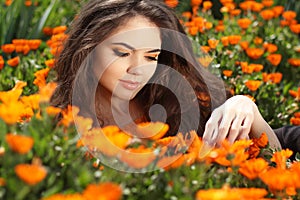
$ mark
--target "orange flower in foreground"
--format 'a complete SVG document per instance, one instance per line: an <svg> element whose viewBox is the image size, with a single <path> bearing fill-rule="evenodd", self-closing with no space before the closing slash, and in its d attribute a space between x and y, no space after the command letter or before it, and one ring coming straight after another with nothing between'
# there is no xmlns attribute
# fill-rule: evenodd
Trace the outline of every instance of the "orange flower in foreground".
<svg viewBox="0 0 300 200"><path fill-rule="evenodd" d="M276 66L280 64L282 57L282 55L280 54L271 54L267 56L267 60L274 66Z"/></svg>
<svg viewBox="0 0 300 200"><path fill-rule="evenodd" d="M276 168L285 169L286 169L286 162L289 157L292 156L293 152L291 150L287 149L283 150L282 150L278 152L275 152L272 157L271 160L272 161L276 163Z"/></svg>
<svg viewBox="0 0 300 200"><path fill-rule="evenodd" d="M241 18L240 20L239 18L237 22L239 26L243 29L247 29L251 23L252 21L248 18Z"/></svg>
<svg viewBox="0 0 300 200"><path fill-rule="evenodd" d="M284 9L284 7L282 6L275 6L271 9L274 11L274 17L278 17L279 16L283 13Z"/></svg>
<svg viewBox="0 0 300 200"><path fill-rule="evenodd" d="M15 172L20 179L29 185L35 185L40 182L46 177L47 173L46 169L42 166L35 164L19 164L15 166Z"/></svg>
<svg viewBox="0 0 300 200"><path fill-rule="evenodd" d="M5 138L10 148L14 151L20 154L25 154L29 152L32 149L34 142L33 138L28 136L23 135L7 134L6 134Z"/></svg>
<svg viewBox="0 0 300 200"><path fill-rule="evenodd" d="M246 51L246 53L248 56L249 57L252 59L257 59L261 57L263 55L264 51L263 49L257 48L248 48Z"/></svg>
<svg viewBox="0 0 300 200"><path fill-rule="evenodd" d="M275 15L273 10L269 9L265 10L264 10L260 12L260 14L264 20L271 20Z"/></svg>
<svg viewBox="0 0 300 200"><path fill-rule="evenodd" d="M165 0L165 4L171 8L175 8L178 4L179 3L178 0Z"/></svg>
<svg viewBox="0 0 300 200"><path fill-rule="evenodd" d="M45 86L39 88L39 92L38 92L40 95L40 102L49 102L50 99L57 85L55 82L51 82L49 83Z"/></svg>
<svg viewBox="0 0 300 200"><path fill-rule="evenodd" d="M261 158L256 158L258 159L253 159L247 160L243 163L240 165L239 172L240 173L251 180L256 178L267 169L268 165L268 164L265 160Z"/></svg>
<svg viewBox="0 0 300 200"><path fill-rule="evenodd" d="M147 122L143 123L139 123L137 127L137 133L139 138L144 138L152 140L157 140L161 138L166 134L169 129L169 126L166 124L159 122L152 123L150 122Z"/></svg>
<svg viewBox="0 0 300 200"><path fill-rule="evenodd" d="M121 199L122 195L122 188L118 185L113 183L107 182L108 183L92 184L88 185L82 194L85 200L117 200Z"/></svg>
<svg viewBox="0 0 300 200"><path fill-rule="evenodd" d="M46 110L47 114L51 116L55 116L61 112L61 108L56 107L52 106L50 106L46 108Z"/></svg>
<svg viewBox="0 0 300 200"><path fill-rule="evenodd" d="M200 190L196 193L196 200L232 200L251 199L260 199L264 197L268 193L265 189L257 188L230 188L226 186L224 186L224 187L220 189L216 189Z"/></svg>
<svg viewBox="0 0 300 200"><path fill-rule="evenodd" d="M20 60L19 56L12 58L8 60L7 59L7 64L12 67L15 67L19 64Z"/></svg>
<svg viewBox="0 0 300 200"><path fill-rule="evenodd" d="M251 91L256 91L260 86L262 82L258 80L248 80L245 84L247 88Z"/></svg>
<svg viewBox="0 0 300 200"><path fill-rule="evenodd" d="M156 156L154 153L153 149L149 148L145 148L144 146L140 146L137 148L131 148L121 152L120 159L121 161L125 163L129 166L136 169L141 169L146 167L150 164L155 160Z"/></svg>
<svg viewBox="0 0 300 200"><path fill-rule="evenodd" d="M21 118L25 110L24 104L18 101L17 102L13 102L5 104L0 104L0 118L1 118L8 124L14 124L20 121Z"/></svg>
<svg viewBox="0 0 300 200"><path fill-rule="evenodd" d="M1 48L3 52L8 54L12 53L15 49L15 45L13 44L5 44L1 46Z"/></svg>
<svg viewBox="0 0 300 200"><path fill-rule="evenodd" d="M79 108L74 106L68 105L67 108L65 108L62 112L62 118L60 122L59 123L59 124L63 124L66 128L67 127L72 123L74 123L73 115L77 115L79 112Z"/></svg>

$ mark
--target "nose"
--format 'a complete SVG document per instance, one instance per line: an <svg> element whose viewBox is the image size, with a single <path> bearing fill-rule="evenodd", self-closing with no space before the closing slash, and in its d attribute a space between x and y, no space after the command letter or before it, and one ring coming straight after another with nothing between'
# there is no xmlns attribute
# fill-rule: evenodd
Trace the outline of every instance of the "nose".
<svg viewBox="0 0 300 200"><path fill-rule="evenodd" d="M134 54L130 60L130 63L128 69L127 68L127 73L134 75L141 75L143 71L142 68L144 64L145 66L146 62L143 56L143 55L136 54L135 56Z"/></svg>

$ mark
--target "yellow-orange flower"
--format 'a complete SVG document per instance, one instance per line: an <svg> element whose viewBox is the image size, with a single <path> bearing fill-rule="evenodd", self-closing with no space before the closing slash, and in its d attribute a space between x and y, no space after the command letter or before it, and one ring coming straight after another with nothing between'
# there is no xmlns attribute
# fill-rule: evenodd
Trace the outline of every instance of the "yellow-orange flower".
<svg viewBox="0 0 300 200"><path fill-rule="evenodd" d="M73 115L77 115L79 112L79 108L75 106L68 105L67 108L65 108L62 112L62 118L60 122L59 123L59 124L63 124L66 128L67 127L72 123L74 123Z"/></svg>
<svg viewBox="0 0 300 200"><path fill-rule="evenodd" d="M144 138L152 140L157 140L163 137L167 132L169 130L169 126L166 124L159 122L152 123L150 122L146 122L142 123L139 123L137 127L137 133L139 138Z"/></svg>
<svg viewBox="0 0 300 200"><path fill-rule="evenodd" d="M136 169L141 169L146 167L150 164L155 160L156 156L154 153L153 149L149 148L147 148L141 145L137 148L132 148L126 149L126 150L121 152L120 159L121 161L125 163L129 166Z"/></svg>
<svg viewBox="0 0 300 200"><path fill-rule="evenodd" d="M292 151L288 149L285 149L278 152L275 152L272 157L271 160L272 161L276 163L276 168L285 169L286 169L286 163L287 159L294 153Z"/></svg>
<svg viewBox="0 0 300 200"><path fill-rule="evenodd" d="M260 86L262 82L258 80L247 80L245 84L247 88L251 91L256 91Z"/></svg>
<svg viewBox="0 0 300 200"><path fill-rule="evenodd" d="M121 199L122 195L122 188L118 185L114 183L107 182L105 183L95 184L91 184L86 187L82 194L85 200L117 200Z"/></svg>
<svg viewBox="0 0 300 200"><path fill-rule="evenodd" d="M17 57L12 58L8 60L7 59L7 64L12 67L15 67L19 64L20 60L19 56L15 56Z"/></svg>
<svg viewBox="0 0 300 200"><path fill-rule="evenodd" d="M251 20L248 18L241 18L240 20L239 18L237 22L239 26L243 29L247 29L251 23Z"/></svg>
<svg viewBox="0 0 300 200"><path fill-rule="evenodd" d="M52 106L50 106L46 108L46 110L47 114L51 116L55 116L61 112L61 108L56 107Z"/></svg>
<svg viewBox="0 0 300 200"><path fill-rule="evenodd" d="M215 49L217 46L219 42L219 40L213 39L209 39L208 42L209 46L211 49Z"/></svg>
<svg viewBox="0 0 300 200"><path fill-rule="evenodd" d="M9 146L13 151L18 153L21 154L25 154L29 152L32 149L34 142L33 138L28 136L22 135L8 134L7 133L5 137Z"/></svg>
<svg viewBox="0 0 300 200"><path fill-rule="evenodd" d="M52 30L52 34L55 35L63 33L67 30L67 27L65 26L56 26L58 27L54 27Z"/></svg>
<svg viewBox="0 0 300 200"><path fill-rule="evenodd" d="M250 179L254 179L256 178L267 169L268 165L268 164L265 160L261 158L256 158L258 159L251 159L246 161L240 165L239 172L240 173Z"/></svg>
<svg viewBox="0 0 300 200"><path fill-rule="evenodd" d="M0 118L1 118L8 124L14 124L18 122L21 118L21 117L24 113L25 109L25 107L22 102L17 101L16 102L12 102L7 104L0 104Z"/></svg>
<svg viewBox="0 0 300 200"><path fill-rule="evenodd" d="M246 51L246 53L248 56L249 57L252 59L257 59L261 57L263 55L264 51L263 49L257 48L248 48Z"/></svg>
<svg viewBox="0 0 300 200"><path fill-rule="evenodd" d="M45 61L45 65L50 68L53 68L55 63L55 59L50 59Z"/></svg>
<svg viewBox="0 0 300 200"><path fill-rule="evenodd" d="M230 188L227 186L223 186L223 188L219 189L217 189L199 190L196 194L196 200L232 200L251 199L262 199L266 194L267 196L267 192L265 189L257 188Z"/></svg>
<svg viewBox="0 0 300 200"><path fill-rule="evenodd" d="M203 8L205 11L209 10L212 6L212 2L208 1L204 1L203 4Z"/></svg>
<svg viewBox="0 0 300 200"><path fill-rule="evenodd" d="M45 69L40 70L34 73L35 77L35 80L32 82L39 87L43 87L46 86L46 79L50 70L49 68L45 68Z"/></svg>
<svg viewBox="0 0 300 200"><path fill-rule="evenodd" d="M35 185L42 181L45 177L46 177L47 173L46 169L42 166L35 164L19 164L15 166L15 172L20 179L29 185Z"/></svg>
<svg viewBox="0 0 300 200"><path fill-rule="evenodd" d="M45 84L47 85L39 88L39 92L38 92L40 95L40 102L49 102L50 99L57 85L55 82L51 82L47 84Z"/></svg>

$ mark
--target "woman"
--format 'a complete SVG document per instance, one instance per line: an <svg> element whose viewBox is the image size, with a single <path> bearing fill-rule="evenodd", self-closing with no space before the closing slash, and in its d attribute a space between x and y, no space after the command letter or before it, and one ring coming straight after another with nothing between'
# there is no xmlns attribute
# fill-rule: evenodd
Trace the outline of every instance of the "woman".
<svg viewBox="0 0 300 200"><path fill-rule="evenodd" d="M70 28L69 36L60 55L57 59L56 66L58 86L52 98L52 104L63 108L70 104L80 106L81 114L93 118L96 126L115 125L125 129L134 126L136 122L145 121L162 121L171 126L167 135L173 135L179 131L184 132L194 129L210 146L219 145L226 138L233 142L238 139L259 137L262 132L266 132L269 138L270 145L275 148L280 148L280 144L274 132L262 117L254 103L245 96L231 96L224 88L223 82L200 66L193 54L193 47L174 12L161 1L157 0L94 0L87 3Z"/></svg>

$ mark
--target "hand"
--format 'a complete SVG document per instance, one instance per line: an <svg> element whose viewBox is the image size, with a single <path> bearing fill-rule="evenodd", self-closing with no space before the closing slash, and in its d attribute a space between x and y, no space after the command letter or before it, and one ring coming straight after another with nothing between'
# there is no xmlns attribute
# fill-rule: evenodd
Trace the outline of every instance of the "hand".
<svg viewBox="0 0 300 200"><path fill-rule="evenodd" d="M232 143L236 140L241 139L249 139L249 135L254 119L255 115L259 114L260 115L257 107L255 103L249 98L245 96L241 95L237 95L230 98L223 104L212 112L211 116L206 124L205 129L203 136L203 140L211 146L215 146L216 144L220 146L223 140L227 138L230 143Z"/></svg>

